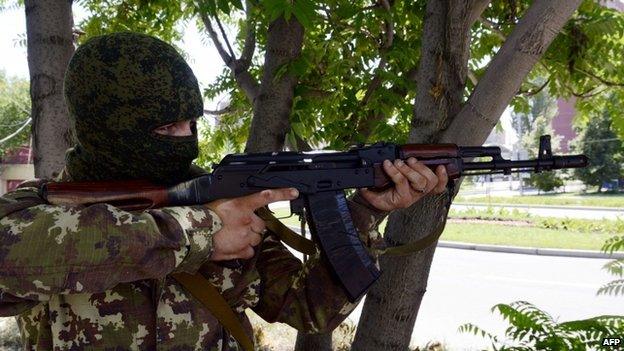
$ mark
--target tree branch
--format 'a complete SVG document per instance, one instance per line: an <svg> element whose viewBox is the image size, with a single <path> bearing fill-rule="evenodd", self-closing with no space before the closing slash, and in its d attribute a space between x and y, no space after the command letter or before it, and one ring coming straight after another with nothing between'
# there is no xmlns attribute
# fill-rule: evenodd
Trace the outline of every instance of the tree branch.
<svg viewBox="0 0 624 351"><path fill-rule="evenodd" d="M388 0L380 0L383 7L387 12L390 19L383 22L385 26L386 32L386 37L382 46L382 50L389 50L393 43L394 33L394 23L392 17L391 6Z"/></svg>
<svg viewBox="0 0 624 351"><path fill-rule="evenodd" d="M283 148L285 136L290 129L290 117L294 95L294 89L299 78L292 72L287 72L280 76L276 76L280 68L291 63L300 56L303 44L304 28L294 16L287 21L283 16L273 21L269 26L267 35L264 66L261 83L257 94L254 100L254 115L251 123L249 135L245 148L246 152L278 151Z"/></svg>
<svg viewBox="0 0 624 351"><path fill-rule="evenodd" d="M591 72L581 69L577 67L574 67L575 70L588 76L599 81L602 84L610 87L615 86L620 87L624 86L624 83L611 81L605 79Z"/></svg>
<svg viewBox="0 0 624 351"><path fill-rule="evenodd" d="M535 89L531 89L523 91L521 90L520 89L519 94L526 96L533 96L539 93L547 86L550 81L551 77L549 77L543 84Z"/></svg>
<svg viewBox="0 0 624 351"><path fill-rule="evenodd" d="M441 130L445 128L456 114L460 111L468 69L467 65L469 57L470 38L470 28L487 5L488 1L480 0L459 0L455 1L429 1L426 8L427 14L423 29L423 41L418 71L418 85L409 142L422 143L435 142Z"/></svg>
<svg viewBox="0 0 624 351"><path fill-rule="evenodd" d="M573 89L569 88L571 94L576 97L579 98L588 98L599 95L600 94L606 90L608 88L604 88L598 91L598 87L593 87L584 92L580 93L575 92Z"/></svg>
<svg viewBox="0 0 624 351"><path fill-rule="evenodd" d="M478 79L475 73L470 69L468 69L467 74L468 79L471 81L474 86L476 86L478 83Z"/></svg>
<svg viewBox="0 0 624 351"><path fill-rule="evenodd" d="M226 42L232 55L228 54L224 48L217 34L212 25L211 21L206 13L201 12L200 16L208 33L212 40L218 52L222 59L231 71L238 85L243 91L250 102L253 103L259 91L259 85L255 78L250 74L248 70L255 45L255 36L251 39L246 38L243 50L243 55L249 55L244 58L238 59L233 55L233 52L227 41Z"/></svg>
<svg viewBox="0 0 624 351"><path fill-rule="evenodd" d="M207 13L201 11L200 15L201 19L218 52L225 64L229 66L232 61L233 61L234 57L229 55L225 50L216 32L212 26L212 24L209 18Z"/></svg>
<svg viewBox="0 0 624 351"><path fill-rule="evenodd" d="M489 29L495 34L503 41L505 41L506 37L504 33L497 27L495 23L481 16L479 18L479 22Z"/></svg>
<svg viewBox="0 0 624 351"><path fill-rule="evenodd" d="M530 71L543 55L552 41L568 19L580 4L582 0L534 0L531 6L512 32L496 55L489 64L485 73L467 101L442 136L440 141L460 144L479 145L483 143L498 121L500 116L516 93Z"/></svg>
<svg viewBox="0 0 624 351"><path fill-rule="evenodd" d="M231 105L228 106L222 109L216 110L212 110L204 109L204 114L212 115L217 116L225 114L233 111L233 109Z"/></svg>
<svg viewBox="0 0 624 351"><path fill-rule="evenodd" d="M227 36L221 23L217 14L215 13L214 15L215 19L220 31L223 38L229 51L231 57L233 58L237 57L236 56L231 46Z"/></svg>
<svg viewBox="0 0 624 351"><path fill-rule="evenodd" d="M250 1L246 1L246 33L243 47L240 59L241 63L241 67L246 70L250 67L255 49L256 43L256 38L255 23L253 19L252 10L251 10L253 5Z"/></svg>

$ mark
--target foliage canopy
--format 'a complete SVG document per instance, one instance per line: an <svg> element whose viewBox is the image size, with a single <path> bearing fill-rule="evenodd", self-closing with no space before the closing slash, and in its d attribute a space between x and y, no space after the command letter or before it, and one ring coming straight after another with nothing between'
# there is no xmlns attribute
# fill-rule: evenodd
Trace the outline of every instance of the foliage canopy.
<svg viewBox="0 0 624 351"><path fill-rule="evenodd" d="M233 51L241 52L248 29L255 33L257 46L249 71L257 80L261 75L268 28L271 21L283 13L287 19L294 17L306 28L301 57L280 69L280 73L293 72L299 77L292 106L291 125L287 138L292 148L299 137L315 147L343 148L354 142L382 140L406 142L412 116L416 85L415 74L420 55L422 27L426 4L425 0L381 2L332 0L317 2L309 0L288 1L284 0L237 1L215 0L188 1L122 1L80 0L93 15L80 25L87 36L121 30L133 30L147 33L175 42L181 38L182 24L193 20L203 29L202 14L226 28L235 29L239 34L229 40ZM576 98L580 116L579 123L588 123L599 111L616 109L612 99L606 98L608 92L617 100L624 99L624 60L620 53L624 51L624 14L602 6L598 1L586 0L557 37L540 62L536 65L512 103L514 110L528 112L531 97L545 88L556 98ZM252 115L253 104L238 87L229 68L224 65L223 73L206 88L205 94L208 99L226 95L230 103L229 108L218 115L218 128L206 128L202 163L216 160L224 153L242 150ZM469 77L464 96L469 95L490 61L531 3L527 0L513 1L494 0L473 27ZM624 118L618 117L613 124L620 136L624 136Z"/></svg>
<svg viewBox="0 0 624 351"><path fill-rule="evenodd" d="M30 105L29 84L28 80L7 77L6 72L0 72L0 139L7 139L0 144L0 155L4 155L6 151L28 143L30 136L30 129L28 122L30 115Z"/></svg>
<svg viewBox="0 0 624 351"><path fill-rule="evenodd" d="M583 181L586 185L598 187L598 191L600 191L604 183L615 180L623 176L624 150L622 141L618 139L615 133L610 109L606 109L596 117L582 130L580 135L574 146L576 151L585 154L590 160L590 166L574 170L577 178Z"/></svg>

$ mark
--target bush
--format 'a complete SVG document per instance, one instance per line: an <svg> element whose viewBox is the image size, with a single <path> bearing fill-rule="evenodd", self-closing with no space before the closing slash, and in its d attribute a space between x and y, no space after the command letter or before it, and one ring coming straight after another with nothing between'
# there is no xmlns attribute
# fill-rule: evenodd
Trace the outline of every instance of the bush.
<svg viewBox="0 0 624 351"><path fill-rule="evenodd" d="M545 172L541 173L534 173L526 180L527 184L541 191L547 192L552 191L563 186L564 184L563 180L560 175L554 172Z"/></svg>
<svg viewBox="0 0 624 351"><path fill-rule="evenodd" d="M493 307L491 311L498 311L509 324L504 337L510 341L505 341L471 323L467 323L459 327L459 332L472 333L489 339L494 350L561 350L582 351L590 349L601 349L603 339L624 335L624 316L601 316L580 320L557 323L548 313L525 301L517 301L510 304L498 304ZM624 294L624 270L624 258L607 263L603 268L616 277L621 278L604 285L598 290L598 294ZM611 253L624 249L624 235L613 237L606 241L603 247L604 252Z"/></svg>
<svg viewBox="0 0 624 351"><path fill-rule="evenodd" d="M574 169L574 173L576 177L588 186L596 186L599 193L604 184L609 182L622 176L622 165L624 158L622 141L618 138L612 125L613 123L611 115L606 111L592 119L578 137L573 145L574 151L585 154L589 158L590 162L588 167Z"/></svg>
<svg viewBox="0 0 624 351"><path fill-rule="evenodd" d="M498 304L493 307L491 311L497 311L509 324L504 336L510 341L504 341L500 338L485 331L470 322L459 327L459 331L482 336L489 339L494 350L561 350L582 351L601 348L602 339L624 334L624 316L600 316L587 319L557 323L548 313L525 301L517 301L510 304Z"/></svg>

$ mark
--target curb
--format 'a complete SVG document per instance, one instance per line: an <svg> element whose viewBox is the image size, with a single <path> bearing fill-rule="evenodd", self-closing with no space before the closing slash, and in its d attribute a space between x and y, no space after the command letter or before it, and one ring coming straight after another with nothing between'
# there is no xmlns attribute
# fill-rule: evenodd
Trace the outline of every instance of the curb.
<svg viewBox="0 0 624 351"><path fill-rule="evenodd" d="M616 207L605 207L583 206L569 206L547 205L539 205L517 204L488 203L455 202L454 201L453 205L469 206L480 207L500 207L523 208L548 209L575 210L596 211L621 212L624 216L624 208Z"/></svg>
<svg viewBox="0 0 624 351"><path fill-rule="evenodd" d="M614 259L624 259L624 252L614 252L613 254L609 254L600 251L584 250L560 249L543 248L523 247L498 245L478 244L439 240L436 247L468 250L494 252L532 255L583 258ZM286 226L298 233L300 233L300 228L288 225Z"/></svg>
<svg viewBox="0 0 624 351"><path fill-rule="evenodd" d="M600 251L561 249L537 248L528 247L506 246L498 245L476 244L459 242L443 241L438 241L438 247L482 251L535 255L584 258L616 259L620 259L624 258L624 252L615 252L612 254L608 254Z"/></svg>

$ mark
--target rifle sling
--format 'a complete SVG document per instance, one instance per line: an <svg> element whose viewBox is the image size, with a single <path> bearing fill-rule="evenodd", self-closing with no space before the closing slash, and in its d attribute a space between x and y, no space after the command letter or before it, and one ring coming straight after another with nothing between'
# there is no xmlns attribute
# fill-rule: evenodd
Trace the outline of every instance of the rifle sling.
<svg viewBox="0 0 624 351"><path fill-rule="evenodd" d="M267 229L276 234L279 238L279 239L290 247L298 251L307 255L314 255L316 252L316 246L314 242L298 234L289 228L276 218L272 214L267 208L261 208L255 213L265 221Z"/></svg>
<svg viewBox="0 0 624 351"><path fill-rule="evenodd" d="M231 335L235 338L245 351L253 351L254 347L251 339L247 334L242 324L232 309L224 298L210 282L199 273L193 275L183 272L170 275L175 279L193 296L202 303Z"/></svg>
<svg viewBox="0 0 624 351"><path fill-rule="evenodd" d="M381 249L381 254L391 256L403 256L418 252L423 250L431 245L437 241L442 233L442 230L428 235L422 238L405 244L394 246L390 246L382 250Z"/></svg>
<svg viewBox="0 0 624 351"><path fill-rule="evenodd" d="M306 238L295 232L277 219L272 214L267 208L257 210L257 214L265 221L267 228L273 232L286 244L290 247L304 254L310 255L316 253L316 246L314 242ZM394 246L390 246L379 251L380 255L399 256L403 256L418 252L428 247L437 241L442 233L442 231L439 231L417 240L405 244Z"/></svg>

